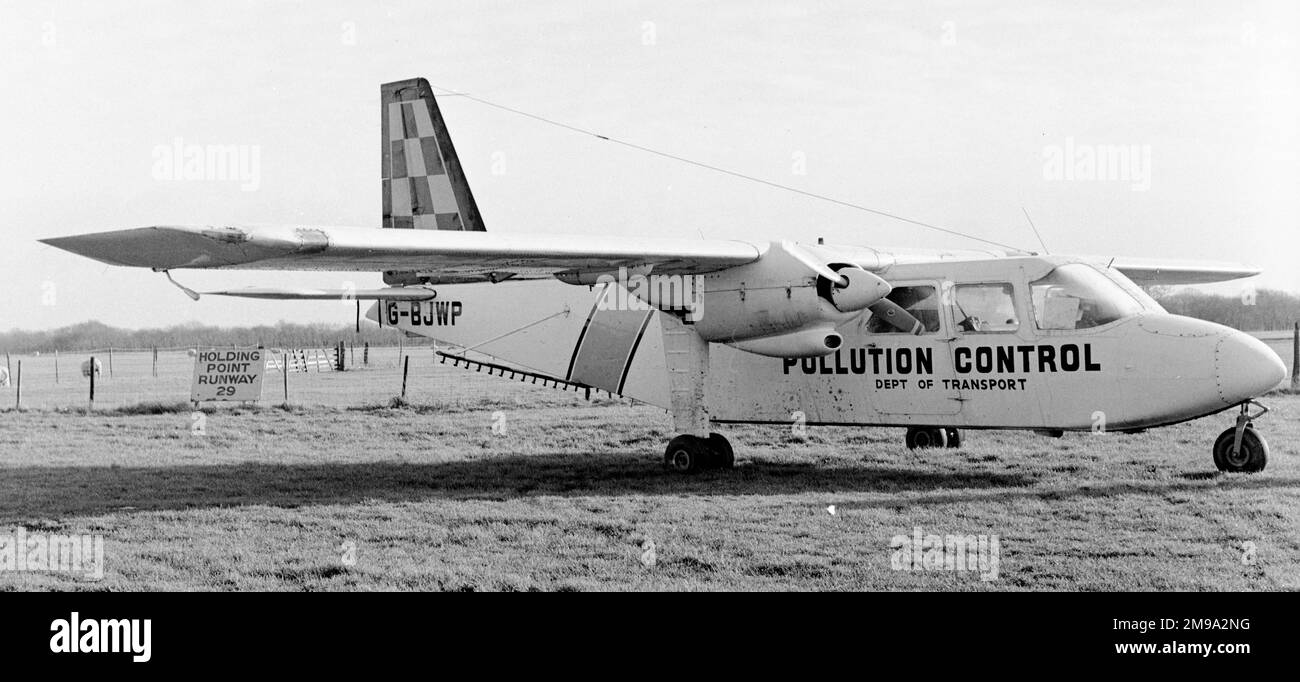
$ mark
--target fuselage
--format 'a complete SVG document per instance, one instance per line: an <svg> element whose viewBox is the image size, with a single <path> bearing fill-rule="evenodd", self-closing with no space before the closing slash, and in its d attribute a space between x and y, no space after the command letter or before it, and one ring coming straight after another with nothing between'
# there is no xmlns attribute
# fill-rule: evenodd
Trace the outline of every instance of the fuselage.
<svg viewBox="0 0 1300 682"><path fill-rule="evenodd" d="M890 304L908 318L908 325L886 324L878 308L840 317L832 327L844 341L835 351L815 357L768 357L721 343L711 344L706 394L710 419L718 422L871 425L940 425L971 428L1067 430L1131 430L1170 424L1222 411L1277 387L1286 373L1278 356L1248 334L1206 321L1171 315L1118 272L1070 257L1030 257L893 264L877 272L891 284ZM662 314L611 283L589 287L542 281L442 286L435 301L378 303L369 315L377 321L570 381L668 408L670 404L659 318ZM759 293L722 271L704 277L694 310L699 326L758 299ZM808 279L776 284L779 296L794 299L815 281Z"/></svg>

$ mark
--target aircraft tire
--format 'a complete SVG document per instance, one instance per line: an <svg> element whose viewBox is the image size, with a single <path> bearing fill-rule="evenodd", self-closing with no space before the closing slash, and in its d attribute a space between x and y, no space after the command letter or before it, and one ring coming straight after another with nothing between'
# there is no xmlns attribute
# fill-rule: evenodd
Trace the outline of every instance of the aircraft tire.
<svg viewBox="0 0 1300 682"><path fill-rule="evenodd" d="M685 474L695 474L707 468L711 468L715 459L707 441L692 435L684 434L673 438L669 443L665 451L664 460L665 467L674 472Z"/></svg>
<svg viewBox="0 0 1300 682"><path fill-rule="evenodd" d="M945 428L935 427L909 427L905 439L906 444L909 449L942 448L947 446L947 436Z"/></svg>
<svg viewBox="0 0 1300 682"><path fill-rule="evenodd" d="M710 433L707 442L714 455L712 459L712 468L727 469L733 468L735 460L733 448L727 439L721 435L716 433Z"/></svg>
<svg viewBox="0 0 1300 682"><path fill-rule="evenodd" d="M1251 425L1247 425L1242 435L1242 444L1240 452L1231 452L1235 436L1235 427L1225 430L1216 440L1213 451L1214 464L1222 472L1258 472L1264 470L1267 462L1268 450L1267 442L1263 438Z"/></svg>
<svg viewBox="0 0 1300 682"><path fill-rule="evenodd" d="M961 447L962 439L961 433L959 429L954 427L945 427L946 443L946 447L951 448L957 448Z"/></svg>

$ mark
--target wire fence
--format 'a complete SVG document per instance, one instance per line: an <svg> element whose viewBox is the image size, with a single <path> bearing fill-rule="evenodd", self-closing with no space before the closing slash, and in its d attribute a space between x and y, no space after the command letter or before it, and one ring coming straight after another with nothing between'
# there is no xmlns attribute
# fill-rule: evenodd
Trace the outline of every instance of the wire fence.
<svg viewBox="0 0 1300 682"><path fill-rule="evenodd" d="M523 382L471 363L447 363L437 352L450 349L431 346L343 346L343 371L338 370L338 349L266 349L267 365L260 402L265 405L286 403L306 406L355 407L387 404L405 389L407 401L419 404L456 403L471 407L476 404L561 405L585 402L589 393L564 384ZM0 409L89 409L91 376L84 369L93 358L100 371L94 376L94 409L114 409L149 403L169 404L189 401L195 361L194 349L115 349L35 354L6 354L0 361L0 375L10 374L7 387L0 381Z"/></svg>

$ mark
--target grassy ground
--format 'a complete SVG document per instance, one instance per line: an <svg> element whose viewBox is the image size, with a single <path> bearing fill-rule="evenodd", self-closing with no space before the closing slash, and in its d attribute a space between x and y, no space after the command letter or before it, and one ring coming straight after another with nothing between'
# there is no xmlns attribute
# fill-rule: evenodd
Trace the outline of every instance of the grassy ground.
<svg viewBox="0 0 1300 682"><path fill-rule="evenodd" d="M1025 433L968 432L961 450L906 451L900 429L809 428L806 440L778 427L727 428L738 455L737 469L686 477L666 473L658 464L670 430L662 410L608 401L588 403L566 394L448 369L462 382L441 389L426 376L411 406L240 407L209 410L196 434L194 417L183 403L96 413L50 409L0 413L0 530L104 535L107 574L98 583L65 574L0 572L0 589L231 589L630 590L901 589L948 590L1087 589L1273 590L1300 588L1300 395L1266 398L1274 411L1258 424L1273 448L1266 473L1218 476L1208 455L1211 442L1231 421L1224 415L1137 435L1072 435L1055 440ZM982 581L974 572L893 570L891 537L923 533L998 535L1001 549L998 580ZM656 564L649 569L641 562L643 541L655 542ZM1243 543L1254 543L1250 561L1243 562Z"/></svg>

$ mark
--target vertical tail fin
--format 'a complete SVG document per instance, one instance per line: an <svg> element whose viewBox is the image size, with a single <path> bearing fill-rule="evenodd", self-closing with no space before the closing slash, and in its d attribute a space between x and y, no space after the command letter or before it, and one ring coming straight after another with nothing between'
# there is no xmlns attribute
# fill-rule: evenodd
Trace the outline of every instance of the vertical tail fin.
<svg viewBox="0 0 1300 682"><path fill-rule="evenodd" d="M424 78L416 78L381 85L382 126L383 228L485 231L484 225L430 86Z"/></svg>

